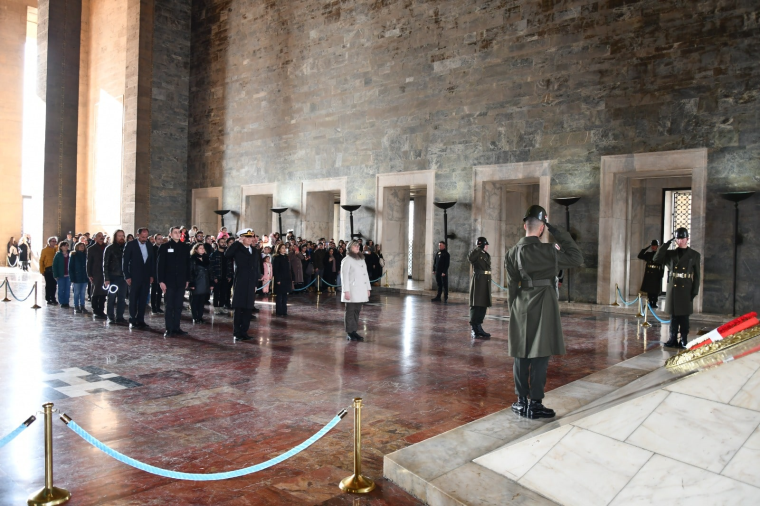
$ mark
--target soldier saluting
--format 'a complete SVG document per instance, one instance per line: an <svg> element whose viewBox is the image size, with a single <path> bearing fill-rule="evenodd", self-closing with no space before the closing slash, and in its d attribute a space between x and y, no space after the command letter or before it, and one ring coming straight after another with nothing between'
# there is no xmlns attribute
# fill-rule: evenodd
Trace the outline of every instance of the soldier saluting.
<svg viewBox="0 0 760 506"><path fill-rule="evenodd" d="M655 239L651 241L651 245L644 248L638 255L638 259L646 261L646 268L643 280L641 285L640 292L647 293L648 300L653 308L658 308L657 303L662 287L662 280L664 273L664 269L662 265L654 262L653 259L659 247L659 241Z"/></svg>
<svg viewBox="0 0 760 506"><path fill-rule="evenodd" d="M664 345L668 347L686 346L689 329L689 317L693 312L693 299L699 294L700 274L700 253L688 247L689 233L686 228L682 227L676 230L675 237L666 242L653 257L653 262L666 266L669 270L665 306L665 311L671 315L670 332L670 339ZM667 250L674 239L678 247L674 250ZM677 340L680 329L680 344Z"/></svg>
<svg viewBox="0 0 760 506"><path fill-rule="evenodd" d="M580 266L583 262L582 253L568 232L550 225L544 207L533 205L526 212L523 220L526 236L507 252L505 264L508 280L508 299L510 311L508 354L514 358L514 381L518 401L512 405L512 410L522 416L533 418L552 418L556 413L542 404L549 360L551 355L565 355L565 350L558 303L557 276L560 270ZM547 228L559 244L543 243L539 240Z"/></svg>
<svg viewBox="0 0 760 506"><path fill-rule="evenodd" d="M475 339L490 339L490 334L485 332L482 327L482 323L487 312L487 308L491 306L491 269L490 256L487 252L489 243L485 237L478 237L476 244L476 248L469 253L468 259L473 268L473 272L470 285L469 297L470 313L471 337Z"/></svg>

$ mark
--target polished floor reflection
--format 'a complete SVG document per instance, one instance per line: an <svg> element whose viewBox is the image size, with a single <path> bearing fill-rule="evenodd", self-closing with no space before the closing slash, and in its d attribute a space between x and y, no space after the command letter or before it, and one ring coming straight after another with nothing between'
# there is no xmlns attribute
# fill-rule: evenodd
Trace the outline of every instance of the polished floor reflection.
<svg viewBox="0 0 760 506"><path fill-rule="evenodd" d="M275 467L246 477L212 483L180 482L155 476L125 466L86 444L59 422L55 421L55 483L72 491L72 504L331 504L385 504L397 506L421 503L382 477L382 456L502 409L513 402L512 363L506 352L508 323L503 305L492 308L484 326L494 337L489 342L470 342L466 303L431 304L427 297L375 295L362 312L364 343L346 342L342 329L342 306L335 295L302 295L291 298L288 318L275 318L271 303L264 303L251 331L256 340L234 344L231 335L231 317L209 317L210 325L192 325L188 311L182 326L190 335L164 340L161 318L149 317L150 331L131 331L125 327L112 327L58 307L31 310L32 300L0 304L0 381L1 437L49 401L115 450L151 464L180 471L207 473L241 468L274 457L308 438L356 397L364 397L364 473L378 481L378 490L359 499L340 493L337 482L352 473L351 417L307 451ZM568 355L552 359L547 389L553 389L620 362L658 345L659 327L651 328L647 340L637 331L636 319L571 313L563 318ZM42 425L39 421L0 451L0 504L20 504L44 483ZM17 296L25 296L36 277L4 269Z"/></svg>

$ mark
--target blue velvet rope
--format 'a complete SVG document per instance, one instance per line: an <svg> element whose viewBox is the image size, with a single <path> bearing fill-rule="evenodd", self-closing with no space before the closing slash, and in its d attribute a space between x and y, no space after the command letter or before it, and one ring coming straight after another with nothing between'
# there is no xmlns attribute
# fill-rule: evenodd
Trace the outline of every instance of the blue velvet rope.
<svg viewBox="0 0 760 506"><path fill-rule="evenodd" d="M272 283L272 280L269 280L269 281L260 287L256 289L256 291L260 291L261 290L265 287L271 283Z"/></svg>
<svg viewBox="0 0 760 506"><path fill-rule="evenodd" d="M241 469L227 472L203 474L178 472L160 468L138 461L112 449L88 433L72 420L68 422L67 426L86 441L113 458L121 462L146 472L169 478L197 481L214 481L238 477L250 474L269 468L294 456L309 447L321 438L341 421L343 412L334 417L327 425L307 440L287 452L265 462Z"/></svg>
<svg viewBox="0 0 760 506"><path fill-rule="evenodd" d="M671 323L671 320L665 321L658 317L651 305L647 304L649 310L654 317L662 324L667 324Z"/></svg>
<svg viewBox="0 0 760 506"><path fill-rule="evenodd" d="M4 437L0 441L0 448L4 447L7 444L18 436L22 432L29 426L25 423L22 423L20 426Z"/></svg>
<svg viewBox="0 0 760 506"><path fill-rule="evenodd" d="M13 298L15 299L19 302L23 302L27 300L33 293L34 292L34 288L33 286L30 292L25 298L21 299L18 298L13 292L11 287L9 283L8 284L8 289Z"/></svg>
<svg viewBox="0 0 760 506"><path fill-rule="evenodd" d="M323 283L331 287L342 287L342 285L334 285L326 281L322 278L320 277L322 283ZM380 281L387 273L387 271L384 273L378 278L374 280L370 280L370 283L374 283Z"/></svg>
<svg viewBox="0 0 760 506"><path fill-rule="evenodd" d="M491 282L498 287L503 290L508 290L508 289L504 287L497 283L492 279Z"/></svg>
<svg viewBox="0 0 760 506"><path fill-rule="evenodd" d="M629 302L626 301L623 297L621 292L620 291L619 286L617 289L618 295L623 304L627 306L630 306L636 303L640 298L640 296L637 296L633 301Z"/></svg>
<svg viewBox="0 0 760 506"><path fill-rule="evenodd" d="M317 278L315 277L309 284L301 288L292 290L293 292L297 292L305 290L315 283Z"/></svg>

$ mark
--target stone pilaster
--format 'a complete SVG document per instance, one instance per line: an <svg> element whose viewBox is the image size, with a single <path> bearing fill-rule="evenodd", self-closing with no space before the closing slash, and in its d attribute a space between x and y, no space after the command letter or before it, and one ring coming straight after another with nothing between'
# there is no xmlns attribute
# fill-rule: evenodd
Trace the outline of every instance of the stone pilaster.
<svg viewBox="0 0 760 506"><path fill-rule="evenodd" d="M74 230L76 214L77 158L81 11L81 0L40 0L38 14L38 93L46 102L46 121L44 151L43 224L43 236L63 235L70 230Z"/></svg>

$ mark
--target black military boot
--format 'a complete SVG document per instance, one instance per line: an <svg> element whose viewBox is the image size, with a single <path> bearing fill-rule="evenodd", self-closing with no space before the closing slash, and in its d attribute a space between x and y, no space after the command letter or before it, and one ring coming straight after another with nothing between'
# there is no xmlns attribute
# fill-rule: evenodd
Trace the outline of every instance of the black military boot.
<svg viewBox="0 0 760 506"><path fill-rule="evenodd" d="M489 338L491 337L491 334L484 331L482 324L478 324L478 329L482 336Z"/></svg>
<svg viewBox="0 0 760 506"><path fill-rule="evenodd" d="M540 400L531 400L527 407L526 412L526 416L531 419L546 418L551 418L555 416L554 410L545 407Z"/></svg>
<svg viewBox="0 0 760 506"><path fill-rule="evenodd" d="M480 330L479 325L471 324L471 335L472 339L487 340L491 338L483 334Z"/></svg>
<svg viewBox="0 0 760 506"><path fill-rule="evenodd" d="M518 397L517 402L513 403L511 407L512 411L516 413L521 416L526 416L526 413L528 405L528 401L527 397Z"/></svg>
<svg viewBox="0 0 760 506"><path fill-rule="evenodd" d="M688 334L682 334L681 337L679 345L680 347L685 349L687 346L688 339Z"/></svg>
<svg viewBox="0 0 760 506"><path fill-rule="evenodd" d="M678 335L675 328L671 326L670 336L669 340L663 345L666 347L678 347L678 338L677 340Z"/></svg>

